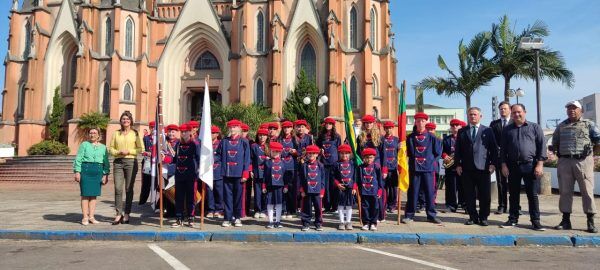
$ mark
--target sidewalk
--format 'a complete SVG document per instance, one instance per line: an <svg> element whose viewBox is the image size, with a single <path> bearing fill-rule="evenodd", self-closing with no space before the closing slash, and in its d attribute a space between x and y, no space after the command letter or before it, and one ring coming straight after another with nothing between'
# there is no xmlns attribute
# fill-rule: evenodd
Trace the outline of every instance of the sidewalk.
<svg viewBox="0 0 600 270"><path fill-rule="evenodd" d="M345 239L352 242L350 235L355 236L369 234L373 237L392 238L390 234L398 236L417 236L421 245L431 236L435 243L445 239L450 242L454 239L471 239L475 236L508 236L512 237L527 236L532 239L538 237L558 236L563 240L579 235L600 246L600 235L586 233L585 215L581 212L581 199L577 196L574 200L572 219L574 230L568 231L556 231L550 228L559 223L561 218L558 208L558 195L540 196L540 208L542 215L542 224L549 228L544 232L537 232L530 229L526 196L522 193L521 204L524 210L518 228L504 229L498 226L507 220L507 214L497 215L492 213L489 218L490 226L484 227L477 225L467 226L463 224L468 217L464 212L454 213L438 213L444 224L438 225L426 222L424 213L418 214L413 224L396 225L396 213L388 215L387 221L379 225L377 233L360 231L356 211L353 218L355 229L351 231L337 231L337 214L324 213L324 232L317 233L313 229L308 233L300 233L300 219L283 220L284 228L272 230L265 229L266 221L247 218L243 220L244 224L243 228L220 228L221 220L206 218L203 232L210 232L210 234L195 234L215 239L215 235L225 235L223 240L234 241L249 239L247 234L256 235L249 238L285 232L284 237L301 238L310 235L308 240L318 238L323 241L329 235L349 234ZM35 183L1 182L0 190L0 232L8 233L16 230L35 231L71 231L80 233L103 232L146 232L145 237L151 240L159 238L155 232L170 232L169 236L176 232L201 232L199 228L169 228L173 219L165 219L164 226L160 228L158 215L154 213L149 205L137 206L140 184L136 182L134 201L130 224L111 226L110 221L114 218L113 201L113 184L103 187L103 194L98 199L96 218L101 224L84 226L80 225L81 215L79 200L79 188L77 183ZM231 235L237 234L241 231L248 232L241 238L233 239ZM438 203L444 203L442 190L438 194ZM495 199L492 200L492 209L496 207ZM0 235L0 238L10 238L6 236ZM501 238L506 241L512 238ZM200 227L197 219L196 227Z"/></svg>

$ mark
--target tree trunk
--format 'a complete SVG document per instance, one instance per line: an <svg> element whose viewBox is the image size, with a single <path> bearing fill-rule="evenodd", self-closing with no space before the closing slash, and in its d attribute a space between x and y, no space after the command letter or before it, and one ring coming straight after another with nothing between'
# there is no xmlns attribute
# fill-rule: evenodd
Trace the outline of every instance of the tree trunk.
<svg viewBox="0 0 600 270"><path fill-rule="evenodd" d="M469 110L467 109L471 108L471 97L470 95L466 95L465 97L466 103L466 109Z"/></svg>
<svg viewBox="0 0 600 270"><path fill-rule="evenodd" d="M510 86L510 82L511 78L509 76L505 75L504 76L505 81L504 92L504 101L509 102L510 102L509 97Z"/></svg>

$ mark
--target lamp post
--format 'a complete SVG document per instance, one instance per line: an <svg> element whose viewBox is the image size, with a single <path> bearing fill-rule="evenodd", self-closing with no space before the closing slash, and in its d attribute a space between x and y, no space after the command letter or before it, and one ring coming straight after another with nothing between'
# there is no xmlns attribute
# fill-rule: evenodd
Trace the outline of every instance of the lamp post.
<svg viewBox="0 0 600 270"><path fill-rule="evenodd" d="M509 89L509 97L516 97L516 103L519 103L519 97L523 97L525 94L524 90L523 90L520 88L516 89Z"/></svg>
<svg viewBox="0 0 600 270"><path fill-rule="evenodd" d="M325 104L329 101L327 95L324 93L319 93L316 98L318 101L315 105L315 118L317 122L316 125L318 125L319 113L319 107L323 106ZM310 105L312 102L310 96L306 96L303 100L304 105ZM315 136L318 137L318 134L319 130L317 126L315 126Z"/></svg>
<svg viewBox="0 0 600 270"><path fill-rule="evenodd" d="M543 48L544 42L542 38L536 37L522 37L519 43L519 49L526 50L531 50L535 51L536 63L536 89L537 111L537 121L538 125L541 125L541 105L540 82L540 70L539 51Z"/></svg>

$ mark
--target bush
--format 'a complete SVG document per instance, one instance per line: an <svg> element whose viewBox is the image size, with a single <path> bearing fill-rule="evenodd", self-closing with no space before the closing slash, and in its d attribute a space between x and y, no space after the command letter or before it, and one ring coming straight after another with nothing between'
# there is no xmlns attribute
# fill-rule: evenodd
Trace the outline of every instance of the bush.
<svg viewBox="0 0 600 270"><path fill-rule="evenodd" d="M68 146L62 143L57 141L47 140L48 141L43 141L32 146L26 151L30 155L66 155L70 153L70 150Z"/></svg>
<svg viewBox="0 0 600 270"><path fill-rule="evenodd" d="M211 102L212 124L217 126L221 129L223 134L226 134L226 123L230 120L237 119L247 124L250 128L249 138L253 138L260 124L273 121L275 120L275 116L270 109L261 105L252 104L248 105L237 103L225 106L219 103Z"/></svg>
<svg viewBox="0 0 600 270"><path fill-rule="evenodd" d="M108 125L110 119L107 115L97 112L92 112L84 114L81 116L77 125L78 129L77 136L84 141L87 136L89 130L94 127L101 129L102 133L102 137L105 137L106 133L105 132Z"/></svg>
<svg viewBox="0 0 600 270"><path fill-rule="evenodd" d="M49 139L55 141L59 140L61 131L62 131L63 120L65 112L65 105L61 97L60 92L60 87L56 87L54 92L52 110L49 121Z"/></svg>
<svg viewBox="0 0 600 270"><path fill-rule="evenodd" d="M283 117L287 120L293 121L299 119L303 119L308 122L312 130L317 130L320 121L317 117L316 113L318 109L317 102L318 91L317 87L313 81L306 77L304 70L301 70L300 74L299 74L297 83L294 90L285 101L283 107ZM311 100L311 104L307 105L303 104L303 99L308 96Z"/></svg>

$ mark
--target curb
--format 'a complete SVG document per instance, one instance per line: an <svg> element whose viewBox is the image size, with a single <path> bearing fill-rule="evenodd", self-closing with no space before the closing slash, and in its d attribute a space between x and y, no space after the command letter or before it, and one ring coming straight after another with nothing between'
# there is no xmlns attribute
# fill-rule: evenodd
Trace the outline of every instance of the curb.
<svg viewBox="0 0 600 270"><path fill-rule="evenodd" d="M321 233L313 232L272 232L250 231L182 232L162 231L158 232L154 231L68 231L60 230L56 231L44 230L0 230L0 239L23 240L62 240L66 241L81 240L108 241L184 241L207 242L258 242L281 243L343 243L366 244L397 244L430 245L469 246L569 246L574 247L593 246L600 247L600 236L564 235L487 235L465 234L419 233L392 233L364 232L352 233L330 232Z"/></svg>

